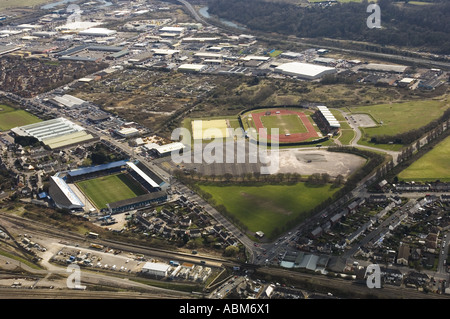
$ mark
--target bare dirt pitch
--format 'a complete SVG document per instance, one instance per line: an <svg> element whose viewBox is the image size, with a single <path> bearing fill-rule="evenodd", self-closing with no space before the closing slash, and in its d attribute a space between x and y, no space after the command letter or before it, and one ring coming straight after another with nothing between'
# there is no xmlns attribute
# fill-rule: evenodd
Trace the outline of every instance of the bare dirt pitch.
<svg viewBox="0 0 450 319"><path fill-rule="evenodd" d="M348 176L363 165L367 161L363 158L352 154L343 153L329 152L326 150L312 150L290 149L283 149L279 151L280 165L279 173L291 173L295 172L304 175L311 175L315 173L328 173L330 176L335 177L339 175Z"/></svg>
<svg viewBox="0 0 450 319"><path fill-rule="evenodd" d="M278 156L279 161L276 168L271 174L284 173L297 173L306 176L316 173L327 173L333 177L340 175L346 177L362 166L367 161L363 158L355 155L344 153L329 152L326 150L314 149L289 148L285 149L274 150ZM216 159L222 158L222 164L217 161L208 163L205 159L202 163L195 163L193 159L190 163L183 163L178 165L172 161L170 156L154 160L168 168L193 170L205 176L220 176L229 173L235 176L240 176L243 174L261 172L261 167L268 166L274 167L271 155L272 151L268 150L258 154L256 162L251 161L249 154L250 149L246 140L245 155L241 162L237 155L237 147L232 161L226 161L226 147L215 149Z"/></svg>

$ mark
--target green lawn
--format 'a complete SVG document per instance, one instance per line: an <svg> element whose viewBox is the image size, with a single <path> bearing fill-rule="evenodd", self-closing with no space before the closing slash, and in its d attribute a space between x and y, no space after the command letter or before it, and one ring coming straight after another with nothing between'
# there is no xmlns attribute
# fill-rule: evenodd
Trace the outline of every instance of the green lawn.
<svg viewBox="0 0 450 319"><path fill-rule="evenodd" d="M0 105L0 131L6 131L11 129L15 127L22 126L39 122L41 122L41 120L35 116L23 110L13 108L9 106L5 105Z"/></svg>
<svg viewBox="0 0 450 319"><path fill-rule="evenodd" d="M350 145L351 142L355 136L355 132L351 129L341 129L341 134L339 138L339 141L344 145Z"/></svg>
<svg viewBox="0 0 450 319"><path fill-rule="evenodd" d="M380 135L393 135L406 132L423 126L440 117L449 106L448 101L428 100L423 101L413 101L402 103L384 104L367 106L351 107L350 110L353 114L360 113L365 113L371 115L378 123L383 121L383 124L376 127L363 129L369 136Z"/></svg>
<svg viewBox="0 0 450 319"><path fill-rule="evenodd" d="M278 128L280 135L288 133L294 134L295 133L303 133L308 132L306 128L303 124L299 116L293 114L288 115L270 115L266 116L266 115L262 116L261 119L262 123L269 133L270 134L272 128Z"/></svg>
<svg viewBox="0 0 450 319"><path fill-rule="evenodd" d="M409 181L433 181L438 180L450 182L450 137L447 138L434 147L434 148L412 164L406 169L401 172L398 176L400 180Z"/></svg>
<svg viewBox="0 0 450 319"><path fill-rule="evenodd" d="M282 52L283 51L277 50L276 50L268 55L271 57L275 57L279 56Z"/></svg>
<svg viewBox="0 0 450 319"><path fill-rule="evenodd" d="M281 231L289 229L309 217L308 212L325 200L331 197L338 189L328 185L320 187L309 187L304 183L300 183L293 185L277 185L247 186L233 185L229 186L209 185L198 185L202 190L210 194L217 205L223 205L227 208L228 212L237 218L253 232L259 231L263 231L269 239L273 239L274 236L279 235Z"/></svg>
<svg viewBox="0 0 450 319"><path fill-rule="evenodd" d="M434 100L425 100L421 101L413 101L402 103L385 104L365 106L352 107L348 109L354 114L362 113L371 115L379 126L372 127L361 128L363 135L360 145L367 145L382 148L391 149L392 145L384 145L370 143L371 137L384 135L391 136L401 133L404 133L424 126L443 115L444 111L449 108L450 104L446 101Z"/></svg>
<svg viewBox="0 0 450 319"><path fill-rule="evenodd" d="M77 185L82 191L93 203L98 209L107 208L106 204L126 199L133 198L146 193L144 189L127 174L118 174L116 175L110 175L94 179L78 182Z"/></svg>

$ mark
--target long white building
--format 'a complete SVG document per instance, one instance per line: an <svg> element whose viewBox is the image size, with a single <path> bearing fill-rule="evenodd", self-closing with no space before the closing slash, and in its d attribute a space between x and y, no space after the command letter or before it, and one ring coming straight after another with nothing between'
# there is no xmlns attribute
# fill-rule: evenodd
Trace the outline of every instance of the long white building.
<svg viewBox="0 0 450 319"><path fill-rule="evenodd" d="M149 262L145 263L141 270L142 274L149 275L161 277L166 277L170 268L169 264Z"/></svg>
<svg viewBox="0 0 450 319"><path fill-rule="evenodd" d="M20 136L31 136L53 149L59 148L82 143L94 140L94 137L90 134L82 127L64 118L59 118L10 129L14 134Z"/></svg>
<svg viewBox="0 0 450 319"><path fill-rule="evenodd" d="M327 67L313 64L297 62L291 62L280 65L274 69L276 73L280 73L285 75L294 76L302 79L311 80L318 79L322 77L327 74L332 74L337 72L335 68L331 67Z"/></svg>

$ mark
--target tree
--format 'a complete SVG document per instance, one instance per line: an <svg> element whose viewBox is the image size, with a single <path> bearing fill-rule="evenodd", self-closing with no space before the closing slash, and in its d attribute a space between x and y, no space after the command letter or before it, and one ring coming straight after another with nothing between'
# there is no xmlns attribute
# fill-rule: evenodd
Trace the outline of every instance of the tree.
<svg viewBox="0 0 450 319"><path fill-rule="evenodd" d="M230 173L225 173L224 176L225 179L228 183L233 177L234 176Z"/></svg>
<svg viewBox="0 0 450 319"><path fill-rule="evenodd" d="M235 246L229 246L225 248L224 255L227 257L232 257L236 256L239 252L239 248Z"/></svg>

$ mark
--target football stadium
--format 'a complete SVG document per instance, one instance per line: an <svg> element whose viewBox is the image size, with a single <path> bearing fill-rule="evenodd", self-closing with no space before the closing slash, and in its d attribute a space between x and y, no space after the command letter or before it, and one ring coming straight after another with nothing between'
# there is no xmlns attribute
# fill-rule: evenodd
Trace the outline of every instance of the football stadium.
<svg viewBox="0 0 450 319"><path fill-rule="evenodd" d="M106 212L110 214L114 214L136 209L163 202L167 200L167 194L166 190L169 185L145 165L138 161L123 160L111 163L77 169L65 172L61 172L51 177L50 182L49 193L54 202L56 207L68 209L76 211L88 211L93 208L101 212Z"/></svg>

